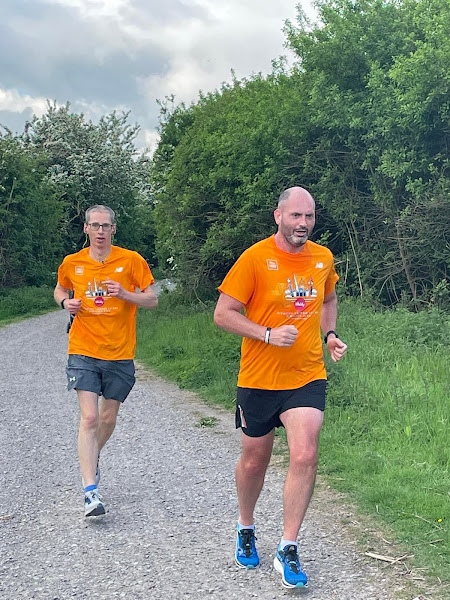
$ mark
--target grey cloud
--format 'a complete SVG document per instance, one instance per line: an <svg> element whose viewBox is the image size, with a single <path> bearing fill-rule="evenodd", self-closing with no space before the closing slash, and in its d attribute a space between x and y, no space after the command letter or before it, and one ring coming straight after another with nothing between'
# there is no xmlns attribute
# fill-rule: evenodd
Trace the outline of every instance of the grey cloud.
<svg viewBox="0 0 450 600"><path fill-rule="evenodd" d="M40 11L36 10L37 4L18 2L14 5L10 0L6 0L6 18L0 22L0 85L4 88L14 88L31 95L49 97L62 101L80 96L89 101L117 104L128 102L138 94L135 78L151 73L164 74L167 62L163 53L154 45L148 44L127 49L126 38L117 45L120 30L114 31L115 24L111 23L111 46L105 38L105 28L100 36L94 22L81 20L79 13L73 9L39 3Z"/></svg>
<svg viewBox="0 0 450 600"><path fill-rule="evenodd" d="M141 27L153 27L158 24L166 25L168 22L176 25L185 20L196 19L203 21L209 20L209 13L203 8L199 6L188 6L186 3L179 0L168 0L164 1L158 0L133 0L132 4L124 8L122 12L125 17L133 22L138 22Z"/></svg>
<svg viewBox="0 0 450 600"><path fill-rule="evenodd" d="M174 93L177 102L190 102L200 88L206 91L220 87L221 82L230 79L230 68L240 77L270 66L270 60L278 55L278 40L271 37L272 19L268 19L267 8L273 9L272 0L248 2L256 7L248 24L242 21L244 12L237 10L237 0L222 3L219 10L184 0L132 0L120 7L118 16L93 16L89 6L87 12L49 0L0 0L0 89L17 90L22 97L47 98L60 104L70 101L73 111L85 113L86 118L95 120L101 114L123 107L131 112L130 121L137 121L143 129L154 129L157 123L159 109L155 100ZM30 112L0 111L0 122L20 131ZM274 27L282 29L282 16ZM150 80L155 86L154 90L148 89ZM281 0L285 10L289 0ZM161 39L166 32L170 39Z"/></svg>
<svg viewBox="0 0 450 600"><path fill-rule="evenodd" d="M24 126L26 122L32 120L33 112L31 108L28 108L23 111L19 113L5 110L0 110L0 134L2 135L6 134L5 128L9 130L14 134L21 134L24 130Z"/></svg>

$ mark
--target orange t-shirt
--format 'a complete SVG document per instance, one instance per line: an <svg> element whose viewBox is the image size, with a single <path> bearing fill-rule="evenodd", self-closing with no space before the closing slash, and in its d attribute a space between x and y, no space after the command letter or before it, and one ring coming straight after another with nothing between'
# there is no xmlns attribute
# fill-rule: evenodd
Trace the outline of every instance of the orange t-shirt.
<svg viewBox="0 0 450 600"><path fill-rule="evenodd" d="M61 286L74 291L74 297L82 299L81 308L74 319L70 331L68 353L82 355L105 360L114 360L131 359L135 356L136 336L136 325L135 321L137 306L116 297L108 296L103 282L107 279L117 281L128 291L134 292L136 288L144 289L154 282L150 269L143 257L135 252L112 245L110 254L104 263L94 261L89 254L89 247L77 253L68 255L58 269L58 281Z"/></svg>
<svg viewBox="0 0 450 600"><path fill-rule="evenodd" d="M333 256L330 250L311 241L307 241L302 251L297 254L292 254L279 249L272 236L253 245L242 254L230 270L219 288L220 291L245 304L245 314L252 321L267 327L275 328L284 325L294 325L300 333L292 347L278 347L256 340L244 337L242 343L240 369L237 386L272 390L295 389L317 379L326 379L320 330L320 317L324 297L333 292L338 278L334 268Z"/></svg>

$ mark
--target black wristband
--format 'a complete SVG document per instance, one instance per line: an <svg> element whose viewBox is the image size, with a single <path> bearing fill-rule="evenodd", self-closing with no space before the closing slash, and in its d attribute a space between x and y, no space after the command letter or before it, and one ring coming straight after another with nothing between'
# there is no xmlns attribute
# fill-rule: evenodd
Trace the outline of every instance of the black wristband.
<svg viewBox="0 0 450 600"><path fill-rule="evenodd" d="M333 330L331 330L327 332L324 337L324 343L327 344L328 337L330 334L334 334L336 338L340 339L339 338L338 334Z"/></svg>
<svg viewBox="0 0 450 600"><path fill-rule="evenodd" d="M68 298L64 298L60 303L61 308L64 309L65 309L64 304L65 301L69 299Z"/></svg>

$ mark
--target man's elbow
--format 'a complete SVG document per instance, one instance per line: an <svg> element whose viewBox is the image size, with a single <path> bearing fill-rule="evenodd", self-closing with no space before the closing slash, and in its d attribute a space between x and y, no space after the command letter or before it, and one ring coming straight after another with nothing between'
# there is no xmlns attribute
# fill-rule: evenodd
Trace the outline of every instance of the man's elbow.
<svg viewBox="0 0 450 600"><path fill-rule="evenodd" d="M54 289L53 295L55 302L59 304L59 293L62 291L59 285L56 285L56 287Z"/></svg>
<svg viewBox="0 0 450 600"><path fill-rule="evenodd" d="M214 318L213 316L214 321L214 324L220 328L223 328L224 319L223 316L223 311L221 311L217 306L214 312Z"/></svg>
<svg viewBox="0 0 450 600"><path fill-rule="evenodd" d="M335 291L324 297L324 299L323 303L326 304L332 303L337 304L337 296Z"/></svg>

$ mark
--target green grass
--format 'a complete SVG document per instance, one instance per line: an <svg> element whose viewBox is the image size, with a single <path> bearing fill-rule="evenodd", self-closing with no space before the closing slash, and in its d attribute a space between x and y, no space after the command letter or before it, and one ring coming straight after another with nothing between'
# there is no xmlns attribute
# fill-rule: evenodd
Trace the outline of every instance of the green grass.
<svg viewBox="0 0 450 600"><path fill-rule="evenodd" d="M30 287L0 291L0 327L14 321L38 315L48 312L57 308L53 296L53 289L46 286L40 287Z"/></svg>
<svg viewBox="0 0 450 600"><path fill-rule="evenodd" d="M329 381L326 416L320 447L320 471L336 489L344 492L383 527L388 526L395 541L403 545L419 567L426 567L428 575L449 583L450 543L450 453L449 449L450 381L449 371L450 323L448 315L434 311L415 314L402 310L377 312L356 301L347 300L340 302L339 333L349 346L348 356L338 364L327 361ZM138 311L138 359L182 387L197 391L206 401L220 403L233 410L241 340L216 328L212 320L212 307L185 307L176 293L162 295L158 311Z"/></svg>
<svg viewBox="0 0 450 600"><path fill-rule="evenodd" d="M376 313L348 301L342 305L340 328L351 349L347 359L338 365L328 365L330 382L326 420L321 441L322 472L331 478L335 487L352 495L363 509L373 514L391 527L398 541L410 548L418 564L429 568L429 574L449 581L448 566L450 562L450 451L449 436L450 430L449 323L448 316L435 312L412 314L403 311Z"/></svg>

